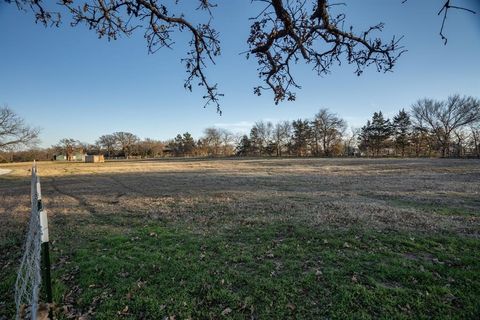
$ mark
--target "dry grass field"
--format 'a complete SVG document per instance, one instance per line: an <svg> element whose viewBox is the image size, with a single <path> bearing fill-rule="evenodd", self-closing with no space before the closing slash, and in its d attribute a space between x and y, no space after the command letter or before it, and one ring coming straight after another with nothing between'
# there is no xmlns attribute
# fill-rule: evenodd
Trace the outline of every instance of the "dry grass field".
<svg viewBox="0 0 480 320"><path fill-rule="evenodd" d="M424 159L222 159L215 160L173 159L153 161L121 161L96 164L43 162L38 165L45 207L50 218L54 284L55 316L59 318L104 319L222 319L441 318L478 319L480 315L480 160ZM0 317L11 318L14 311L12 290L29 210L29 164L1 164L0 168L12 171L0 177Z"/></svg>

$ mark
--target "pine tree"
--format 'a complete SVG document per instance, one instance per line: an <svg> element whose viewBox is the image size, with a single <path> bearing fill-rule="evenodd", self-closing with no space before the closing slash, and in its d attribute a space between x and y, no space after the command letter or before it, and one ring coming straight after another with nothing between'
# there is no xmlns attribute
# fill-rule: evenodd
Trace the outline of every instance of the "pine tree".
<svg viewBox="0 0 480 320"><path fill-rule="evenodd" d="M310 122L307 120L302 120L300 119L292 122L293 132L293 144L292 146L297 156L306 156L308 153L308 147L311 143L312 131L310 126Z"/></svg>
<svg viewBox="0 0 480 320"><path fill-rule="evenodd" d="M257 126L253 126L250 132L250 138L249 136L250 145L249 152L253 155L261 155L263 148L261 135L259 131Z"/></svg>
<svg viewBox="0 0 480 320"><path fill-rule="evenodd" d="M182 151L184 155L192 155L195 149L195 142L193 138L189 132L185 132L183 135L182 140Z"/></svg>
<svg viewBox="0 0 480 320"><path fill-rule="evenodd" d="M396 148L400 149L402 157L406 156L405 155L405 149L410 145L410 141L412 130L412 126L411 128L412 123L409 115L403 108L393 119L394 140Z"/></svg>
<svg viewBox="0 0 480 320"><path fill-rule="evenodd" d="M370 133L371 125L370 120L368 120L366 125L361 128L358 138L359 144L359 149L366 152L368 157L369 150L370 151L371 151L370 138Z"/></svg>
<svg viewBox="0 0 480 320"><path fill-rule="evenodd" d="M243 135L243 136L238 145L236 149L236 154L239 156L247 156L251 154L252 152L252 145L251 141L247 135Z"/></svg>
<svg viewBox="0 0 480 320"><path fill-rule="evenodd" d="M174 140L170 145L175 156L180 156L184 154L183 141L183 139L181 135L179 133L174 139Z"/></svg>
<svg viewBox="0 0 480 320"><path fill-rule="evenodd" d="M385 119L381 111L377 112L374 112L369 130L369 140L374 152L374 155L379 156L381 148L387 147L390 138L392 134L392 126L389 119Z"/></svg>

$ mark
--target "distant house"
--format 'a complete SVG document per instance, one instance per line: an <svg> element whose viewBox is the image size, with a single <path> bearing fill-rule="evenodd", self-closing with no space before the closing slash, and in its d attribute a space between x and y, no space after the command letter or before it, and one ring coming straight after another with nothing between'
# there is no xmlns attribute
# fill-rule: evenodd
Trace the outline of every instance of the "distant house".
<svg viewBox="0 0 480 320"><path fill-rule="evenodd" d="M68 155L62 154L54 155L53 160L56 161L85 161L85 159L86 155L84 153L80 152L77 152L73 154L69 160L67 156Z"/></svg>
<svg viewBox="0 0 480 320"><path fill-rule="evenodd" d="M96 163L105 162L104 157L103 155L86 155L85 158L85 162L88 163Z"/></svg>

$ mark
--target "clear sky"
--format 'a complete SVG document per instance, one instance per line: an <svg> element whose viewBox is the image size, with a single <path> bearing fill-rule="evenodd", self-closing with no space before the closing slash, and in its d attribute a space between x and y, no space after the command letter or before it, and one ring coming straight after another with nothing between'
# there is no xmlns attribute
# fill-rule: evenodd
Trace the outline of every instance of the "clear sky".
<svg viewBox="0 0 480 320"><path fill-rule="evenodd" d="M385 22L384 40L394 35L404 35L403 45L409 50L400 59L393 73L378 73L371 67L360 78L353 74L353 68L345 64L333 68L330 75L319 77L308 66L300 65L295 69L296 80L302 85L295 102L285 102L275 106L270 92L259 97L253 96L253 87L259 84L255 60L248 60L240 53L248 49L246 42L249 31L249 18L256 15L260 6L248 0L217 1L218 7L214 9L213 26L221 32L222 54L216 65L207 68L210 81L219 83L220 91L226 95L221 101L223 115L219 116L213 107L204 109L201 89L189 94L183 87L185 72L179 58L184 56L185 48L180 37L174 50L165 49L148 56L143 34L110 42L101 40L84 26L73 28L66 22L59 28L47 28L35 23L32 14L18 11L15 6L0 0L0 104L7 104L31 124L42 128L42 146L50 146L65 136L93 143L98 136L116 131L129 131L143 138L167 139L187 130L198 138L205 127L214 126L230 128L234 131L246 130L257 120L289 120L312 117L320 108L327 108L345 118L350 125L361 126L374 111L381 110L391 118L400 108L407 108L420 97L443 99L452 93L480 96L480 16L454 10L450 10L445 32L449 40L445 47L438 34L442 19L436 14L441 6L442 0L410 0L403 4L401 0L346 0L347 23L359 30L379 22ZM480 12L480 0L456 0L456 4L466 6Z"/></svg>

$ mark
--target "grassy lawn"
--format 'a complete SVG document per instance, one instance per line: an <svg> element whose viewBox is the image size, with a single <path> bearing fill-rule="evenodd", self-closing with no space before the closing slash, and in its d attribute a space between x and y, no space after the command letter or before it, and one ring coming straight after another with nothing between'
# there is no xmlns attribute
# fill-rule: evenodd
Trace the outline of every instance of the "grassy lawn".
<svg viewBox="0 0 480 320"><path fill-rule="evenodd" d="M412 233L374 232L353 229L345 230L314 229L310 227L275 223L246 226L225 232L209 234L196 234L159 223L144 225L139 220L126 230L120 229L113 231L100 225L93 231L91 221L82 221L67 237L76 237L74 242L54 245L53 261L61 261L54 273L55 302L65 300L63 308L55 310L59 317L87 314L97 319L125 318L129 319L174 317L178 319L215 318L243 319L252 317L261 319L310 318L473 318L480 313L480 259L480 240L448 235L428 236ZM14 277L9 277L1 286L4 295L13 284ZM8 250L8 244L2 244L2 250ZM129 223L136 218L129 217Z"/></svg>
<svg viewBox="0 0 480 320"><path fill-rule="evenodd" d="M346 163L339 162L328 172L327 167L335 164L323 160L278 162L261 160L254 162L189 162L154 166L147 172L109 175L108 171L98 175L62 173L63 168L47 167L43 180L44 195L50 215L55 309L56 318L109 319L369 319L434 318L478 319L480 312L480 270L479 205L473 199L480 182L478 162L463 164L464 172L459 172L460 164L447 162L423 162L436 170L428 174L429 182L422 186L426 178L414 174L403 176L410 171L425 172L421 165L396 162L377 161ZM28 180L20 176L21 168L14 167L18 176L0 178L1 203L5 209L0 242L1 261L0 317L11 318L14 312L12 292L26 218L21 212L28 209ZM352 168L360 165L369 170L364 176L352 175ZM455 200L443 210L436 210L453 195ZM126 164L124 169L142 170L135 162L135 169ZM431 188L432 179L437 188Z"/></svg>

